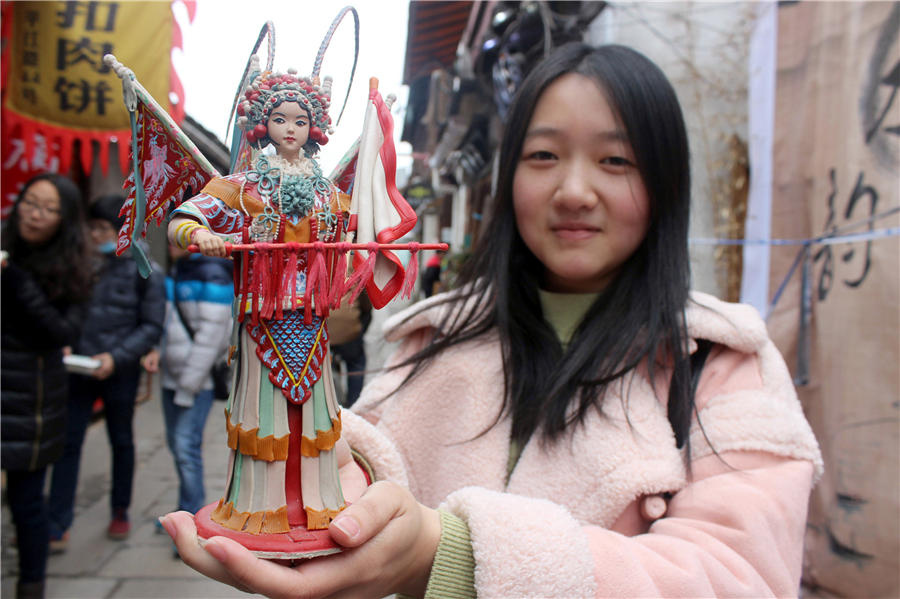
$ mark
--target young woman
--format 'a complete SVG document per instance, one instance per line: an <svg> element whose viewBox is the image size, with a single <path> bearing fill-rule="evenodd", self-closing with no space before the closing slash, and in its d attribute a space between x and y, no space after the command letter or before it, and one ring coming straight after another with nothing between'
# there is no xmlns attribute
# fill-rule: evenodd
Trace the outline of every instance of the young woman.
<svg viewBox="0 0 900 599"><path fill-rule="evenodd" d="M402 343L390 369L367 386L353 411L344 416L344 438L371 466L377 481L334 520L329 532L348 551L290 567L258 560L228 539L213 538L200 548L189 516L178 512L162 519L188 564L221 581L271 596L382 596L393 592L432 597L786 596L798 593L808 495L822 464L818 447L800 408L785 365L753 310L689 291L688 228L690 178L687 136L675 92L661 71L640 54L622 46L591 47L578 43L559 48L529 74L514 101L500 149L500 177L491 220L456 290L419 303L387 323L387 338Z"/></svg>
<svg viewBox="0 0 900 599"><path fill-rule="evenodd" d="M2 298L0 357L0 396L2 400L2 466L7 475L7 494L17 534L20 570L17 597L42 597L49 537L48 519L43 497L46 468L60 456L64 447L67 392L67 378L63 363L63 349L77 341L80 324L81 305L90 295L90 261L80 191L71 180L59 174L42 174L30 180L19 195L3 233Z"/></svg>

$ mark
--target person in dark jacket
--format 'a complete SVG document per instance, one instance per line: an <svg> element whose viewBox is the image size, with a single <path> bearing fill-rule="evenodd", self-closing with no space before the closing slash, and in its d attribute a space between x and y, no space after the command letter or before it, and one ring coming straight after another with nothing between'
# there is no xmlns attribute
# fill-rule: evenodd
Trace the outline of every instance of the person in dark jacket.
<svg viewBox="0 0 900 599"><path fill-rule="evenodd" d="M7 496L16 530L19 558L18 598L42 597L48 550L48 521L43 492L47 467L62 454L65 437L67 379L63 362L63 348L72 345L78 338L82 304L89 298L91 276L87 241L80 191L70 179L58 174L42 174L30 180L19 195L2 236L3 255L1 279L0 338L0 460L7 476Z"/></svg>
<svg viewBox="0 0 900 599"><path fill-rule="evenodd" d="M95 358L100 364L90 375L73 374L70 378L69 413L64 454L53 471L49 503L52 550L65 549L68 530L74 518L74 505L82 445L96 398L102 398L107 432L112 451L111 521L106 535L114 539L126 539L131 529L127 513L131 500L135 459L133 436L133 420L136 394L141 372L140 358L157 344L162 332L165 310L164 278L157 267L147 280L140 276L136 262L130 255L115 256L116 234L122 223L119 213L124 197L112 195L98 198L89 208L89 224L92 239L98 251L98 279L87 311L81 336L73 349L75 353Z"/></svg>

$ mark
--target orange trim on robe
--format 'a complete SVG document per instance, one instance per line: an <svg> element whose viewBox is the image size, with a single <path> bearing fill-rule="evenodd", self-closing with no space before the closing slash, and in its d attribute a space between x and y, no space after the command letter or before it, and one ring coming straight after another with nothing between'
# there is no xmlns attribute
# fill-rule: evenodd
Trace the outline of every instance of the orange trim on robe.
<svg viewBox="0 0 900 599"><path fill-rule="evenodd" d="M265 510L254 512L242 512L235 510L233 504L220 499L216 508L211 512L210 517L213 521L227 528L252 534L269 533L281 533L290 531L287 515L287 507L283 506L275 510Z"/></svg>
<svg viewBox="0 0 900 599"><path fill-rule="evenodd" d="M331 450L340 438L342 426L340 412L337 417L331 420L332 426L331 430L325 431L317 431L317 435L315 440L309 438L305 436L301 436L301 455L304 457L318 457L320 451L324 451Z"/></svg>
<svg viewBox="0 0 900 599"><path fill-rule="evenodd" d="M319 511L309 508L305 508L307 516L307 530L318 530L327 529L330 523L344 508L342 508L335 510L326 509Z"/></svg>
<svg viewBox="0 0 900 599"><path fill-rule="evenodd" d="M247 430L243 429L240 424L234 426L226 412L227 444L229 448L256 459L269 462L287 460L290 437L289 433L279 438L269 435L265 437L258 437L258 427Z"/></svg>

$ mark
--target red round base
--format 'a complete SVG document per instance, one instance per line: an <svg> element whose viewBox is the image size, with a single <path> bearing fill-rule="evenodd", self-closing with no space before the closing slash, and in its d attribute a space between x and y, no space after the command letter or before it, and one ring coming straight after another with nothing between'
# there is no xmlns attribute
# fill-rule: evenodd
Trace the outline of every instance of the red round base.
<svg viewBox="0 0 900 599"><path fill-rule="evenodd" d="M327 529L310 531L303 526L296 527L285 533L268 533L254 534L228 529L211 520L210 514L217 507L218 501L201 508L194 517L201 543L213 536L224 536L236 541L259 557L266 559L292 559L316 557L341 552L341 547L333 542Z"/></svg>

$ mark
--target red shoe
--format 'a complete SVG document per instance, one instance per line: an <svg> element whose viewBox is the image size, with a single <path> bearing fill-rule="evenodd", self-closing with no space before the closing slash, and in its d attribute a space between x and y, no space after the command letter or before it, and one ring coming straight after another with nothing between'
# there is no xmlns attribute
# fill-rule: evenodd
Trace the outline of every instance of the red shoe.
<svg viewBox="0 0 900 599"><path fill-rule="evenodd" d="M107 531L107 535L110 539L119 540L123 540L128 538L130 531L130 523L128 519L127 512L123 509L116 509L114 512L113 518L108 527Z"/></svg>

